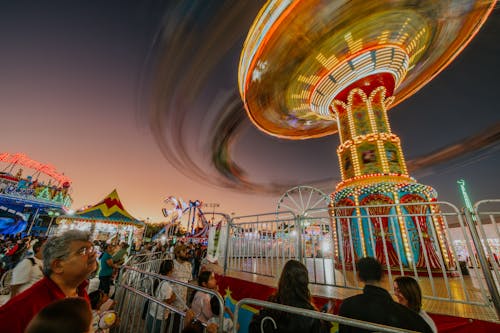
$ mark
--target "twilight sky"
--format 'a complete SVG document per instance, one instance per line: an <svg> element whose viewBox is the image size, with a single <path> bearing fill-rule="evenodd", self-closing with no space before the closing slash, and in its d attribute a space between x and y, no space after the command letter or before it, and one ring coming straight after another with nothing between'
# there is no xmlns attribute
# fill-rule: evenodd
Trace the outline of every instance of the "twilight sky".
<svg viewBox="0 0 500 333"><path fill-rule="evenodd" d="M140 219L162 220L163 200L169 195L221 205L217 210L238 215L274 211L280 195L288 188L298 185L313 185L330 194L340 178L335 150L338 143L336 136L304 141L289 141L273 138L258 131L246 118L237 90L237 69L240 51L250 25L264 1L115 1L5 1L0 3L0 152L22 152L36 160L53 164L73 180L74 209L98 202L116 187L128 212ZM474 40L448 68L419 92L389 112L392 130L400 136L411 174L421 182L432 186L438 191L440 199L462 205L455 180L462 178L466 180L472 199L499 198L500 130L499 105L500 13L498 7Z"/></svg>

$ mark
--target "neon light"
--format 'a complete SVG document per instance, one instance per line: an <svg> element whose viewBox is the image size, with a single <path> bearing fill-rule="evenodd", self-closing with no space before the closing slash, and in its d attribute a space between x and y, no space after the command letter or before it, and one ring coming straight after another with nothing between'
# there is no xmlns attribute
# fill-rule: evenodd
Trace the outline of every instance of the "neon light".
<svg viewBox="0 0 500 333"><path fill-rule="evenodd" d="M49 164L44 164L31 159L26 154L22 153L8 154L10 153L0 153L0 161L12 164L14 165L17 164L36 170L47 175L57 181L61 184L68 183L72 183L71 179L63 174L58 173L55 168L55 167Z"/></svg>

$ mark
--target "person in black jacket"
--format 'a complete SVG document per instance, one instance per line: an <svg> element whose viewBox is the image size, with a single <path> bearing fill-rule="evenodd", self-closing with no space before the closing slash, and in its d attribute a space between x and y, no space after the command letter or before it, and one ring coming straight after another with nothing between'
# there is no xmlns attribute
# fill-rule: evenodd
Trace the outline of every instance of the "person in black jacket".
<svg viewBox="0 0 500 333"><path fill-rule="evenodd" d="M314 318L297 315L276 310L263 308L260 312L254 315L249 326L249 333L259 333L263 332L267 333L274 332L300 333L307 332L329 332L330 325ZM308 287L308 272L306 267L301 263L295 260L290 260L285 265L279 280L278 288L277 292L270 297L268 301L280 304L311 310L316 310L315 306L311 303L311 296ZM261 332L261 325L263 329ZM276 329L274 323L276 324Z"/></svg>
<svg viewBox="0 0 500 333"><path fill-rule="evenodd" d="M380 262L373 258L369 257L361 258L356 264L359 279L365 283L363 294L350 297L344 300L341 305L339 311L340 316L351 318L384 325L427 333L433 333L428 324L416 313L402 305L394 301L389 293L385 289L381 287L382 269ZM351 326L343 325L339 325L339 333L363 333L369 331Z"/></svg>

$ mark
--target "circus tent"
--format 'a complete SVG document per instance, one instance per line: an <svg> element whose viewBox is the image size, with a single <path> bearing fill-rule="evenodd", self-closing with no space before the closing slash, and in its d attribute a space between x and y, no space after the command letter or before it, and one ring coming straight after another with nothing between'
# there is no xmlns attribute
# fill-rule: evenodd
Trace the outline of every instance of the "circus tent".
<svg viewBox="0 0 500 333"><path fill-rule="evenodd" d="M72 229L76 228L82 230L88 230L92 232L95 239L108 239L116 235L123 239L128 235L128 242L131 244L133 232L140 228L144 227L144 223L131 215L124 207L115 189L101 201L93 206L77 212L71 215L65 215L58 217L56 223L59 224L59 230Z"/></svg>

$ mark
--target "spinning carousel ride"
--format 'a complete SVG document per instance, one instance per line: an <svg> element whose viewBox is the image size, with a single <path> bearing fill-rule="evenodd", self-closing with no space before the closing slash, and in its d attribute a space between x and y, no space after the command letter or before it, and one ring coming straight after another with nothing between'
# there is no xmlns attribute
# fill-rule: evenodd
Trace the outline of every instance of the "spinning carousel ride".
<svg viewBox="0 0 500 333"><path fill-rule="evenodd" d="M320 137L337 133L340 137L340 144L337 150L342 178L332 196L332 217L340 221L340 227L333 225L339 252L350 253L350 260L367 255L376 257L387 266L396 266L399 262L408 267L439 269L442 265L453 269L454 263L444 231L443 221L434 216L439 206L427 203L437 202L437 193L432 187L418 183L408 173L399 137L391 131L387 111L415 93L442 71L464 48L479 30L494 7L496 1L391 1L341 0L333 1L304 0L300 1L268 1L255 20L245 42L239 65L239 89L249 118L260 130L277 137L296 140ZM396 216L396 221L388 221L391 214Z"/></svg>

